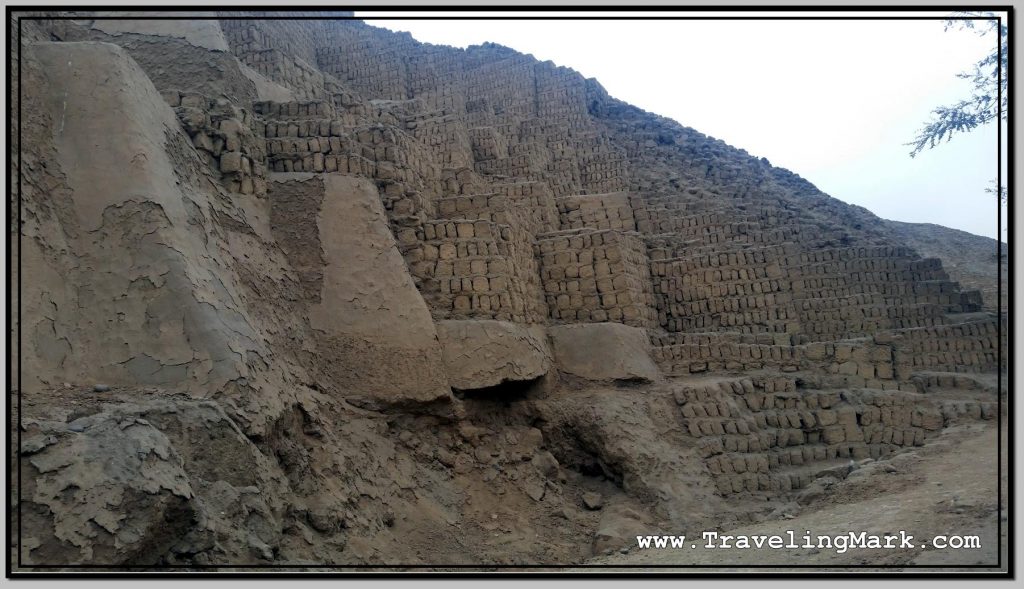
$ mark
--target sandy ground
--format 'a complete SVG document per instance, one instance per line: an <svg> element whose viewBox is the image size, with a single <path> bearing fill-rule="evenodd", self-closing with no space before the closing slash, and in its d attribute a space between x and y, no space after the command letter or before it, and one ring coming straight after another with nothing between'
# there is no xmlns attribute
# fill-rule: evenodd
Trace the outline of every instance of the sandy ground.
<svg viewBox="0 0 1024 589"><path fill-rule="evenodd" d="M772 521L720 531L720 535L776 535L792 529L799 539L809 529L813 537L863 531L879 535L905 533L914 536L912 549L852 549L842 554L827 548L768 549L707 549L701 537L687 538L683 549L634 549L627 553L594 559L590 564L605 565L649 566L660 570L673 565L704 565L741 569L746 565L802 566L903 568L909 566L919 569L969 566L973 569L998 570L1000 566L998 534L1002 517L1002 568L1007 567L1006 512L997 508L997 427L995 422L966 424L950 428L925 446L905 453L891 461L894 472L850 479L837 486L819 502L795 515L787 513ZM979 536L981 549L936 549L931 542L936 535ZM1006 456L1003 452L1003 506L1006 502Z"/></svg>

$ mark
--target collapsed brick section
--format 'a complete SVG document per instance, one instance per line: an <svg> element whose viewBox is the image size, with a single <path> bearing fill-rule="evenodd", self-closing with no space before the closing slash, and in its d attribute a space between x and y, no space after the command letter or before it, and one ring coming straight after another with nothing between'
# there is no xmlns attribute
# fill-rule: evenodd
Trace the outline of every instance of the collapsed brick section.
<svg viewBox="0 0 1024 589"><path fill-rule="evenodd" d="M544 182L512 182L493 184L494 188L508 199L508 208L523 211L531 232L535 235L552 231L559 228L560 224L554 198L549 185Z"/></svg>
<svg viewBox="0 0 1024 589"><path fill-rule="evenodd" d="M322 185L318 186L313 183L300 183L296 182L276 185L270 211L270 223L274 237L297 275L299 281L298 298L305 302L320 302L324 270L324 261L317 219L324 197Z"/></svg>
<svg viewBox="0 0 1024 589"><path fill-rule="evenodd" d="M166 90L162 94L165 101L173 108L182 126L189 135L196 150L206 161L208 168L224 185L231 192L261 196L266 194L266 147L262 125L251 110L237 107L224 100L217 100L197 93Z"/></svg>

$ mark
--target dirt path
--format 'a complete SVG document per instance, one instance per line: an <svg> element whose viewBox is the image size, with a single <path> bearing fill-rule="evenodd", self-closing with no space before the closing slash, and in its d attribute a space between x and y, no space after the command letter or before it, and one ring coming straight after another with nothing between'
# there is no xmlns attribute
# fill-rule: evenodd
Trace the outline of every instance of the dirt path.
<svg viewBox="0 0 1024 589"><path fill-rule="evenodd" d="M723 531L721 535L776 535L792 529L798 540L809 530L812 537L865 531L870 535L899 534L900 529L913 536L914 548L894 549L853 549L841 554L830 548L762 549L708 549L699 535L687 537L683 549L640 549L593 560L593 564L653 565L706 564L718 567L732 565L809 565L842 567L915 565L940 567L981 565L998 566L997 536L1000 511L997 507L996 424L989 422L953 427L924 446L893 458L885 469L869 476L855 476L832 488L825 498L797 515ZM979 536L981 548L968 550L939 549L932 546L932 538L939 535ZM1003 567L1006 561L1006 524L1003 520ZM1003 481L1005 506L1006 459L1004 451Z"/></svg>

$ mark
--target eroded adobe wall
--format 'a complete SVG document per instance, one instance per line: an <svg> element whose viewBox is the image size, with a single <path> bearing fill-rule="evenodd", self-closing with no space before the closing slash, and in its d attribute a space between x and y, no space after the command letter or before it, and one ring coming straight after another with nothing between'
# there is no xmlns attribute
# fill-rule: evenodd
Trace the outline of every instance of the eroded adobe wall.
<svg viewBox="0 0 1024 589"><path fill-rule="evenodd" d="M23 150L22 205L27 222L23 228L23 291L32 301L23 311L23 331L33 335L22 349L24 386L31 389L68 382L127 382L179 387L199 395L222 396L236 407L237 417L257 428L284 403L277 391L288 378L275 363L278 354L268 336L273 323L257 320L245 303L244 256L265 256L264 269L284 261L260 244L231 244L224 227L244 213L237 207L218 198L201 159L173 113L140 68L121 48L105 43L45 43L26 46L24 60L31 85L25 85L23 103L30 148Z"/></svg>
<svg viewBox="0 0 1024 589"><path fill-rule="evenodd" d="M317 55L318 65L359 95L396 115L416 141L426 139L441 170L470 165L428 200L424 232L416 234L425 247L409 246L407 258L439 317L492 318L495 303L502 318L531 322L618 321L676 333L787 334L786 346L863 337L879 332L944 325L980 308L978 295L961 292L935 259L923 259L910 248L894 242L872 214L826 197L800 178L699 133L614 100L597 85L564 68L533 61L503 47L487 45L460 50L419 44L410 38L355 22L335 21ZM530 206L543 221L524 226L536 241L540 290L549 316L504 312L505 300L494 298L488 273L496 259L450 265L448 256L497 256L532 278L532 268L510 252L518 248L460 243L476 237L473 221L498 219L516 225L504 211L508 205L490 196L511 182L544 187ZM587 268L593 255L585 244L602 234L565 234L568 242L555 253L560 231L610 230L620 244L643 244L611 262L628 261L617 286L597 288L591 274L607 275L602 265ZM796 359L800 351L788 346L779 356ZM519 308L511 292L506 303ZM610 301L620 294L625 307ZM557 225L547 211L557 209Z"/></svg>
<svg viewBox="0 0 1024 589"><path fill-rule="evenodd" d="M64 485L85 467L78 460L44 471L91 440L144 441L161 465L153 480L134 459L90 486L114 493L159 483L134 521L151 522L150 533L116 548L101 536L86 538L77 523L61 528L79 544L66 560L129 559L148 544L170 563L347 559L364 563L436 549L436 530L455 526L467 538L438 548L445 556L503 558L479 522L493 522L489 509L545 514L528 533L531 559L590 555L578 536L597 530L599 551L611 546L610 530L630 527L606 514L628 513L629 526L721 524L798 496L822 477L845 477L851 459L884 458L964 419L994 419L990 374L998 365L998 317L979 312L981 299L950 280L941 264L896 241L869 212L834 201L795 175L699 133L610 98L595 80L492 44L459 50L429 45L352 20L269 20L232 12L195 29L106 23L93 13L34 26L26 49L22 236L25 383L40 416L50 395L61 405L85 383L108 382L119 397L96 397L92 414L53 406L57 421L31 425L26 475L41 531L64 513L117 515ZM600 515L574 514L581 490L597 478L620 504ZM61 543L43 533L33 557L61 554ZM190 439L220 438L224 451L208 457ZM166 514L192 516L209 524L161 527ZM969 400L920 394L954 388L971 391ZM238 473L237 459L257 463L259 472Z"/></svg>
<svg viewBox="0 0 1024 589"><path fill-rule="evenodd" d="M651 330L656 355L672 373L753 369L807 370L865 378L866 382L908 379L913 361L888 359L856 366L804 351L807 343L849 341L888 331L914 342L931 337L935 342L903 345L923 355L949 330L971 340L955 349L982 353L918 357L916 366L933 369L989 369L993 320L967 314L980 309L980 299L949 280L937 259L922 259L912 249L893 243L868 212L833 201L799 178L694 131L620 103L571 70L536 61L499 46L487 45L462 50L431 46L351 20L260 20L225 14L220 24L227 46L221 47L217 35L109 28L99 17L55 28L66 39L104 35L147 63L154 52L139 49L150 38L189 45L215 55L275 55L259 74L305 100L253 101L254 83L220 87L222 98L179 88L157 64L147 67L209 170L226 191L265 198L269 175L285 173L344 174L367 178L376 186L399 250L434 319L490 319L530 324L615 321ZM311 232L277 221L274 230L297 235L290 260L304 285L320 271ZM290 76L295 64L309 69L309 76ZM955 327L963 320L983 322L984 327ZM289 206L268 207L272 221Z"/></svg>

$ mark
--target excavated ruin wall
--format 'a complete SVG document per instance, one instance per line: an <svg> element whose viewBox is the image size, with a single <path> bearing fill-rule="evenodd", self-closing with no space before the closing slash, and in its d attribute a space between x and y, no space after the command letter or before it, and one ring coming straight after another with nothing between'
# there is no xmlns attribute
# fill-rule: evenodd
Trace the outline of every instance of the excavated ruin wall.
<svg viewBox="0 0 1024 589"><path fill-rule="evenodd" d="M32 46L30 59L47 78L35 81L27 98L44 107L39 114L38 146L53 145L53 152L25 177L27 209L48 213L46 227L28 228L23 255L25 290L32 300L24 311L32 344L24 358L25 387L87 381L183 387L196 393L228 394L243 412L251 408L259 418L265 406L281 407L281 398L261 387L278 388L291 377L282 374L274 358L303 355L305 375L319 374L354 396L405 402L434 402L449 395L433 323L407 272L385 219L376 186L343 178L312 179L323 196L309 208L288 211L289 199L244 203L228 212L221 208L224 191L214 184L171 109L136 64L117 46L99 43L63 43ZM258 300L266 286L251 281L307 284L309 272L320 275L311 304L279 308L270 323L308 324L307 333L326 334L311 351L276 347ZM296 256L324 250L307 265L271 250L290 247ZM328 235L327 242L295 242L277 231L296 231L305 238ZM387 323L402 327L403 334L391 344L381 339ZM347 233L336 226L343 219L365 228L360 234ZM360 373L363 366L382 366L380 378ZM119 83L95 85L97 70ZM66 200L49 201L42 196L63 189ZM117 140L108 144L106 130L117 124ZM397 374L383 367L407 357ZM406 385L399 383L401 373L418 375ZM251 253L265 259L237 262ZM126 172L112 177L105 171L120 168ZM320 223L303 228L310 215ZM24 159L34 168L36 153ZM58 249L56 235L66 240Z"/></svg>
<svg viewBox="0 0 1024 589"><path fill-rule="evenodd" d="M317 344L308 361L320 367L319 376L360 405L387 402L391 391L400 391L401 401L427 403L449 399L450 393L441 358L437 332L426 305L414 285L390 231L376 186L365 179L333 173L321 176L276 174L267 198L271 201L272 223L279 244L289 252L293 267L310 269L301 277L310 281L311 298L307 314ZM313 259L297 261L296 257L314 255Z"/></svg>
<svg viewBox="0 0 1024 589"><path fill-rule="evenodd" d="M249 373L243 361L248 354L269 355L240 309L238 298L222 281L221 271L207 263L205 237L198 227L204 196L185 192L178 177L189 161L173 161L174 154L194 158L173 114L136 63L113 44L68 44L31 45L28 60L36 60L46 78L26 87L26 102L40 105L41 143L53 145L53 157L38 163L41 177L52 174L61 180L66 199L50 200L48 191L40 190L23 195L27 202L52 209L44 242L23 238L28 259L26 293L49 311L24 315L48 319L22 328L39 336L34 359L28 361L27 375L33 384L62 379L79 380L88 372L95 379L131 380L152 384L187 383L197 389L218 388ZM96 84L100 71L108 75L109 83ZM56 365L63 369L58 374L44 372ZM51 240L57 235L67 240L59 246ZM32 187L34 174L26 174L26 184ZM54 257L46 261L43 243ZM108 132L115 124L118 130L116 139ZM73 251L74 258L53 255Z"/></svg>
<svg viewBox="0 0 1024 589"><path fill-rule="evenodd" d="M463 50L431 46L354 21L227 19L195 28L105 23L90 13L32 26L24 50L24 163L16 192L27 219L21 230L24 382L34 413L23 446L29 561L187 563L315 560L386 563L389 553L422 560L427 547L451 557L499 562L502 549L489 543L495 509L546 513L527 533L558 538L523 551L536 562L613 550L636 529L707 527L788 499L824 474L841 478L851 459L880 459L925 440L958 419L994 419L994 402L932 400L918 393L954 387L983 390L998 361L997 317L979 316L980 299L949 280L940 264L894 242L872 214L829 198L795 175L680 125L614 100L592 79L492 44ZM98 444L142 448L158 465L128 458L98 476L81 461ZM600 513L578 514L581 491L597 487L618 502ZM86 410L67 398L107 382L118 394ZM467 537L465 544L434 534L453 526ZM223 452L196 451L209 434ZM257 464L253 472L237 472L237 459ZM104 508L95 497L129 497ZM578 534L596 534L593 545L581 545Z"/></svg>

